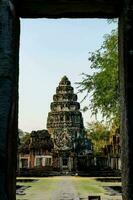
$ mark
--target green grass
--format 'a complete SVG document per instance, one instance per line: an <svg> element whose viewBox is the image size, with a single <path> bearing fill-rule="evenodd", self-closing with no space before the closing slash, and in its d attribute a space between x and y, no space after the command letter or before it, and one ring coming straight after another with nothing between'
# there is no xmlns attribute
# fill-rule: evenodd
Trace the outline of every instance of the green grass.
<svg viewBox="0 0 133 200"><path fill-rule="evenodd" d="M85 196L89 194L98 195L105 194L106 192L102 186L101 187L98 181L97 181L93 178L82 178L78 177L75 179L73 179L73 183L75 187L76 190L80 195Z"/></svg>
<svg viewBox="0 0 133 200"><path fill-rule="evenodd" d="M53 200L56 193L59 190L61 182L63 179L66 179L72 183L72 185L77 194L79 194L80 197L84 197L87 199L88 196L91 195L99 195L103 197L105 196L111 198L108 193L103 187L104 186L115 185L119 185L122 183L112 182L102 182L98 181L94 178L78 177L51 177L47 178L37 178L38 180L34 182L28 182L24 183L20 182L16 183L19 185L32 186L30 187L24 191L27 194L23 195L17 195L17 200ZM113 195L113 200L115 199ZM116 199L120 199L120 196L119 198Z"/></svg>
<svg viewBox="0 0 133 200"><path fill-rule="evenodd" d="M46 178L39 178L37 181L33 182L28 182L24 183L20 182L17 182L17 185L30 186L30 187L23 192L26 193L26 195L16 195L17 199L18 200L45 200L43 199L49 200L52 192L56 190L57 189L59 180L58 179ZM38 195L39 197L41 199L38 199Z"/></svg>

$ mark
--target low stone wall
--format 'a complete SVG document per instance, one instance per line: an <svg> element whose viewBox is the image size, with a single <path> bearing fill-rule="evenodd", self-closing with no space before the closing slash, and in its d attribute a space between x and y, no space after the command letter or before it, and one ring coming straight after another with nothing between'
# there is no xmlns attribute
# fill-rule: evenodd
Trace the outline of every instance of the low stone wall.
<svg viewBox="0 0 133 200"><path fill-rule="evenodd" d="M43 167L45 168L41 168L27 169L20 169L18 173L17 171L17 176L32 177L44 177L51 176L52 173L50 173L54 170L53 169L52 167L47 168L49 167Z"/></svg>

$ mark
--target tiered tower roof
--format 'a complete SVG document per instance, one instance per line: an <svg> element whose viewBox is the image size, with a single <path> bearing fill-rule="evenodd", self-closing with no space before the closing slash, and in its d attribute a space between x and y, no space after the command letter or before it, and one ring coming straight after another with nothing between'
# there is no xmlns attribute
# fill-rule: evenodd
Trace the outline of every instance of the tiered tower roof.
<svg viewBox="0 0 133 200"><path fill-rule="evenodd" d="M49 131L54 139L54 142L57 143L56 146L59 146L59 143L63 142L62 143L63 146L64 136L66 139L66 140L70 140L69 146L70 145L72 140L73 139L78 136L76 135L82 133L84 127L83 124L83 120L82 115L80 111L80 105L77 101L77 96L78 95L74 94L74 90L72 86L71 87L71 83L69 80L66 76L64 76L59 83L58 87L56 89L56 93L53 97L53 101L51 104L51 110L48 115L47 124L48 131ZM67 144L68 141L66 141ZM57 142L58 140L58 144Z"/></svg>

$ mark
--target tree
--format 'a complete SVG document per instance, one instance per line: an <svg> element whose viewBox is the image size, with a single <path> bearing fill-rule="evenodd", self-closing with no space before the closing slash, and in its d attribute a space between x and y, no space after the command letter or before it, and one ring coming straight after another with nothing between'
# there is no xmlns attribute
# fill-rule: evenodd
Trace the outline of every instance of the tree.
<svg viewBox="0 0 133 200"><path fill-rule="evenodd" d="M30 147L32 149L37 150L44 149L42 150L47 150L51 151L51 150L53 147L53 143L51 137L51 136L47 130L39 130L37 131L32 131L31 134L32 141Z"/></svg>
<svg viewBox="0 0 133 200"><path fill-rule="evenodd" d="M94 71L95 72L91 75L83 73L82 76L82 81L78 82L78 88L81 93L85 91L87 93L84 99L89 95L87 94L91 94L91 102L89 106L92 111L92 114L96 114L100 111L101 114L108 119L117 118L119 117L119 102L118 71L118 41L117 32L118 31L114 30L109 34L104 35L104 39L103 44L102 44L100 49L96 50L95 52L91 52L90 55L89 59L91 62L91 67ZM86 107L83 109L86 110Z"/></svg>
<svg viewBox="0 0 133 200"><path fill-rule="evenodd" d="M108 144L110 135L110 131L108 127L109 126L107 126L102 123L98 121L94 122L88 123L88 128L87 130L88 138L90 138L93 145L93 151L94 155L100 155L102 152L102 148L106 147L104 146Z"/></svg>
<svg viewBox="0 0 133 200"><path fill-rule="evenodd" d="M53 143L50 135L47 130L40 130L36 131L32 131L31 133L26 133L20 138L20 142L19 147L18 149L19 153L29 153L31 149L35 151L43 149L44 150L48 150L50 151L53 147Z"/></svg>
<svg viewBox="0 0 133 200"><path fill-rule="evenodd" d="M23 135L20 139L20 143L18 148L18 152L21 153L29 153L29 149L30 139L30 133L25 133L27 134L23 134Z"/></svg>

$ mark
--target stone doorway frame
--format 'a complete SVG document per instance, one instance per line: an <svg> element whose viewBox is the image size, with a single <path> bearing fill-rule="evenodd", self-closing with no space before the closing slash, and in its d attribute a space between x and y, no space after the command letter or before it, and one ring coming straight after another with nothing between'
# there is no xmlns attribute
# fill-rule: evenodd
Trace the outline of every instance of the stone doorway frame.
<svg viewBox="0 0 133 200"><path fill-rule="evenodd" d="M132 117L133 115L133 80L132 76L133 54L133 0L1 0L0 3L0 158L1 162L0 167L0 200L16 200L16 194L15 172L16 168L16 151L18 123L18 88L19 66L19 35L20 31L19 24L19 18L38 18L42 17L47 18L110 18L119 17L119 73L120 86L121 118L121 127L122 149L122 176L123 200L133 200L133 178L132 174L133 166L133 135L132 137L133 129Z"/></svg>

